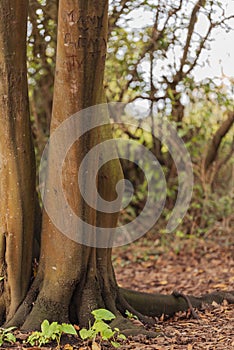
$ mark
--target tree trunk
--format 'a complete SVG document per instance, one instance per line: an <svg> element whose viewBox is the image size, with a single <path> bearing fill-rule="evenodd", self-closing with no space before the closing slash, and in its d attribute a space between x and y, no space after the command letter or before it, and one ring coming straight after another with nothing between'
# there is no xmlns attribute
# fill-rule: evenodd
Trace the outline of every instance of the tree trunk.
<svg viewBox="0 0 234 350"><path fill-rule="evenodd" d="M77 243L68 238L57 229L44 209L42 225L42 241L39 271L26 299L10 323L32 329L37 328L44 319L66 322L71 320L87 325L91 310L98 307L105 307L117 314L116 301L118 290L111 263L111 250L91 248ZM90 106L103 102L103 80L106 49L108 1L104 0L98 2L88 1L73 1L61 0L59 8L57 57L52 118L51 133L65 120L75 113ZM84 155L97 144L111 138L111 127L107 125L97 130L92 130L75 143L70 150L65 161L63 181L69 203L78 216L94 226L116 227L118 215L108 214L97 212L86 204L74 179L74 174L78 173L79 165ZM115 187L122 174L118 159L104 165L99 173L98 187L100 195L106 200L114 200L116 196ZM53 171L53 165L51 161L48 168L47 183L48 188L53 182L53 178L58 175ZM97 154L95 167L98 168L99 154ZM47 205L53 206L57 204L52 202ZM34 305L31 311L32 300ZM28 315L25 321L25 313ZM87 185L84 180L83 186ZM82 234L86 234L85 230Z"/></svg>
<svg viewBox="0 0 234 350"><path fill-rule="evenodd" d="M214 135L209 146L205 159L205 170L206 172L216 159L217 157L219 148L222 141L222 140L229 131L233 125L234 123L234 112L229 112L228 118L223 122Z"/></svg>
<svg viewBox="0 0 234 350"><path fill-rule="evenodd" d="M0 321L4 321L6 317L11 318L27 292L31 276L34 215L35 187L35 174L34 157L31 136L28 101L27 86L26 51L27 5L27 0L1 0L0 5L0 91L0 123L1 127L0 148L0 191L1 195L0 208L1 217L0 228L0 276L5 278L1 281L0 314Z"/></svg>
<svg viewBox="0 0 234 350"><path fill-rule="evenodd" d="M172 111L171 113L173 121L175 121L180 124L179 125L178 128L181 128L181 124L183 120L184 116L184 107L180 101L180 100L176 101L172 101L175 103L172 106ZM177 95L174 96L177 98Z"/></svg>

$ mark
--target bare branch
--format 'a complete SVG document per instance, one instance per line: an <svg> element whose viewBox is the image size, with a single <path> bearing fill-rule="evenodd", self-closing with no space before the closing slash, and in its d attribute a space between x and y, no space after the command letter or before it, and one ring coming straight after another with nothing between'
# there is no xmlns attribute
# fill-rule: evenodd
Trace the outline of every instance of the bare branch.
<svg viewBox="0 0 234 350"><path fill-rule="evenodd" d="M182 73L183 75L183 68L187 60L187 58L191 42L192 37L197 19L197 17L201 7L204 7L206 1L204 0L198 0L192 11L189 24L188 27L188 31L186 41L184 48L183 55L181 59L180 66L180 68L178 72L178 78Z"/></svg>
<svg viewBox="0 0 234 350"><path fill-rule="evenodd" d="M210 24L209 28L206 34L200 42L200 44L197 50L196 51L196 57L192 63L190 64L190 68L187 70L185 74L188 75L194 68L196 66L199 59L202 51L210 35L213 28L214 28L213 24Z"/></svg>
<svg viewBox="0 0 234 350"><path fill-rule="evenodd" d="M116 26L117 22L122 14L123 14L124 10L128 7L127 4L128 0L121 0L119 6L121 6L121 9L119 10L118 11L116 6L114 6L111 16L109 16L109 31L108 36L110 36L110 34L112 31Z"/></svg>

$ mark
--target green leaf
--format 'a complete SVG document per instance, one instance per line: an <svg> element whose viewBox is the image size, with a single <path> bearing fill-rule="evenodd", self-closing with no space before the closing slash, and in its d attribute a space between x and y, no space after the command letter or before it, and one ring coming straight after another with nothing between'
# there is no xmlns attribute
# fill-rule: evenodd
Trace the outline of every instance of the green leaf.
<svg viewBox="0 0 234 350"><path fill-rule="evenodd" d="M53 340L56 340L57 338L57 334L55 333L53 333L50 338Z"/></svg>
<svg viewBox="0 0 234 350"><path fill-rule="evenodd" d="M56 322L52 322L47 331L47 333L43 334L49 338L53 335L55 334L56 335L60 335L62 334L61 325L60 325Z"/></svg>
<svg viewBox="0 0 234 350"><path fill-rule="evenodd" d="M36 342L40 339L41 335L41 333L39 332L34 332L28 337L26 342L33 346L34 346Z"/></svg>
<svg viewBox="0 0 234 350"><path fill-rule="evenodd" d="M93 339L94 338L96 333L91 329L88 330L84 328L80 330L79 333L80 336L82 340L91 339Z"/></svg>
<svg viewBox="0 0 234 350"><path fill-rule="evenodd" d="M49 321L48 320L44 320L41 325L41 329L42 333L46 334L48 332L50 325L49 326Z"/></svg>
<svg viewBox="0 0 234 350"><path fill-rule="evenodd" d="M102 320L109 321L115 319L115 315L108 310L104 309L96 309L98 310L94 310L91 312L94 316L96 320Z"/></svg>
<svg viewBox="0 0 234 350"><path fill-rule="evenodd" d="M125 313L128 318L133 319L138 319L138 317L127 310L126 309Z"/></svg>
<svg viewBox="0 0 234 350"><path fill-rule="evenodd" d="M126 340L126 336L123 334L118 334L118 338L124 340Z"/></svg>
<svg viewBox="0 0 234 350"><path fill-rule="evenodd" d="M120 346L120 344L119 343L115 341L111 341L112 346L116 348L119 348Z"/></svg>
<svg viewBox="0 0 234 350"><path fill-rule="evenodd" d="M102 320L98 320L93 324L92 329L95 330L97 332L102 332L107 329L111 327L103 321Z"/></svg>
<svg viewBox="0 0 234 350"><path fill-rule="evenodd" d="M15 334L9 333L7 335L6 333L5 340L6 341L11 343L15 343L16 341L16 337L13 335Z"/></svg>
<svg viewBox="0 0 234 350"><path fill-rule="evenodd" d="M103 339L104 340L108 340L114 336L115 332L114 330L113 332L111 328L107 328L109 329L106 329L100 333Z"/></svg>
<svg viewBox="0 0 234 350"><path fill-rule="evenodd" d="M5 329L1 329L5 335L6 332L7 333L11 332L11 331L16 329L16 327L10 327Z"/></svg>
<svg viewBox="0 0 234 350"><path fill-rule="evenodd" d="M75 329L71 324L67 324L63 323L61 326L61 328L62 332L68 334L77 335L77 333Z"/></svg>

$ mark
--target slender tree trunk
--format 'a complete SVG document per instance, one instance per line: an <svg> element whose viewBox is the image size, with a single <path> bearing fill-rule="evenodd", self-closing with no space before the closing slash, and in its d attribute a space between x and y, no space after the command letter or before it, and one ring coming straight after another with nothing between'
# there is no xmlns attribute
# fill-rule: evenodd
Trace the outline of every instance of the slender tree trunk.
<svg viewBox="0 0 234 350"><path fill-rule="evenodd" d="M1 195L0 208L1 217L0 226L0 276L5 278L1 281L0 320L4 321L6 317L11 318L27 292L31 276L33 234L35 190L35 177L34 158L31 137L27 89L26 46L27 11L27 0L1 0L0 5L0 91L0 190Z"/></svg>
<svg viewBox="0 0 234 350"><path fill-rule="evenodd" d="M227 119L223 122L216 132L212 139L207 152L205 160L205 170L207 171L213 162L216 160L218 153L219 148L223 138L229 131L232 127L234 123L234 112L230 112Z"/></svg>

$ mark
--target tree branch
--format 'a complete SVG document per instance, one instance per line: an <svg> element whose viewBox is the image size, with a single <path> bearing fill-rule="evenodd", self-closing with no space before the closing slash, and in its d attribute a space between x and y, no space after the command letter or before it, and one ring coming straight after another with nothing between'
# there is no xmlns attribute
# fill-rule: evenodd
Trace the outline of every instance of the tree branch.
<svg viewBox="0 0 234 350"><path fill-rule="evenodd" d="M192 11L189 24L188 27L188 31L186 41L184 48L183 55L181 59L180 66L180 68L178 72L178 76L180 76L182 74L183 70L183 68L187 60L187 58L191 42L192 36L194 32L195 25L197 20L197 17L201 7L204 7L206 1L204 0L198 0Z"/></svg>
<svg viewBox="0 0 234 350"><path fill-rule="evenodd" d="M231 128L234 123L234 112L230 112L228 117L222 124L216 132L214 136L208 149L205 161L205 170L207 171L208 169L215 160L217 157L218 150L220 145L223 138L228 132Z"/></svg>

